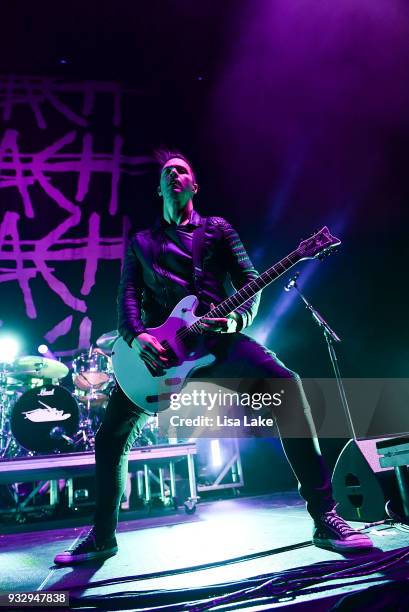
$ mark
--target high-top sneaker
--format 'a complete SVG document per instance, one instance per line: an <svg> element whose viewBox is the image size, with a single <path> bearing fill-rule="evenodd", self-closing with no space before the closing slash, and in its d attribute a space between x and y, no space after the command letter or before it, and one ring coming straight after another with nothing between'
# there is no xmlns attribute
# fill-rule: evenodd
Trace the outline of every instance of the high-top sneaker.
<svg viewBox="0 0 409 612"><path fill-rule="evenodd" d="M60 565L66 565L97 559L107 558L116 554L118 550L117 542L114 535L102 541L97 540L94 527L80 535L80 539L75 541L73 545L67 550L56 555L54 562Z"/></svg>
<svg viewBox="0 0 409 612"><path fill-rule="evenodd" d="M372 548L373 544L368 536L354 529L350 526L336 513L335 508L314 519L314 525L312 541L316 546L340 552L359 550Z"/></svg>

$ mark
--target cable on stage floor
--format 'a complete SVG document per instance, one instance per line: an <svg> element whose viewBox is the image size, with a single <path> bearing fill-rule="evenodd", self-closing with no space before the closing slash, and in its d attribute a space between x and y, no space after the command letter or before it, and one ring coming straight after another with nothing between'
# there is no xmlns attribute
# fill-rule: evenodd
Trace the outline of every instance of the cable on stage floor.
<svg viewBox="0 0 409 612"><path fill-rule="evenodd" d="M312 546L311 539L304 542L249 554L224 560L206 563L193 566L160 571L146 574L134 575L123 577L119 577L88 583L70 586L71 591L74 591L97 588L104 586L108 586L116 584L161 578L199 571L218 568L228 565L250 561L261 558L295 550L306 547ZM54 590L51 586L48 590Z"/></svg>
<svg viewBox="0 0 409 612"><path fill-rule="evenodd" d="M407 576L406 562L409 558L409 546L394 551L375 553L371 553L363 558L323 562L258 576L242 580L190 589L176 589L148 591L132 591L96 596L70 597L71 608L86 611L101 610L125 610L159 612L201 612L215 608L219 611L236 610L254 601L259 604L290 601L303 594L308 594L340 587L335 581L343 580L342 586L371 583L382 578L370 578L370 574L383 573L382 580L390 580L403 569ZM322 583L331 583L323 588Z"/></svg>

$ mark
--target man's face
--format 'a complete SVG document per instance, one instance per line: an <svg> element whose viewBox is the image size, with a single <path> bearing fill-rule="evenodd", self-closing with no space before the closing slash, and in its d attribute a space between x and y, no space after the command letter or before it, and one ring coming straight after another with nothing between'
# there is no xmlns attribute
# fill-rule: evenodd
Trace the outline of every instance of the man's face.
<svg viewBox="0 0 409 612"><path fill-rule="evenodd" d="M188 200L197 192L197 186L192 171L189 165L185 160L178 158L172 158L166 162L162 168L160 178L160 185L159 192L161 196Z"/></svg>

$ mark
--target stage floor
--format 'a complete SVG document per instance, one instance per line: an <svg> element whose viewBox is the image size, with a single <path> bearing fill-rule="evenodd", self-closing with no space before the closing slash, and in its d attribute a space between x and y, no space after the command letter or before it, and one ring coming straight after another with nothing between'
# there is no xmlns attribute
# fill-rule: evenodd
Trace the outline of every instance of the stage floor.
<svg viewBox="0 0 409 612"><path fill-rule="evenodd" d="M205 502L198 505L196 514L188 516L181 510L176 514L120 522L118 535L119 554L101 563L96 562L63 568L53 566L53 555L69 546L79 535L84 527L75 527L1 535L0 591L49 590L70 590L79 585L89 585L72 593L77 596L163 589L183 589L239 580L301 566L311 566L323 561L351 558L317 548L308 544L311 536L311 521L297 492ZM339 594L364 587L343 584L336 590L323 590L320 594L298 596L292 602L248 604L243 610L264 610L303 603L306 610L314 599L313 610L330 610L330 601ZM368 530L378 550L387 551L409 546L409 534L392 527L379 526ZM221 566L142 580L141 575L192 567L221 561ZM90 588L96 582L138 575L138 580ZM266 556L223 565L224 561L261 552L270 551ZM361 561L368 560L368 553L352 556ZM298 544L298 548L283 551L275 550ZM139 610L136 599L134 610ZM225 610L240 609L234 606Z"/></svg>

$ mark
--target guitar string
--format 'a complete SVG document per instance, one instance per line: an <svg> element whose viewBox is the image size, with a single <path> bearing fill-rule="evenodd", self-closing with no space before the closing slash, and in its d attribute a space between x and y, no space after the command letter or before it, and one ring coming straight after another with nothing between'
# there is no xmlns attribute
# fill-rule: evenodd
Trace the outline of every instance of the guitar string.
<svg viewBox="0 0 409 612"><path fill-rule="evenodd" d="M181 329L176 332L178 339L182 340L193 332L197 333L201 333L199 326L201 318L216 318L224 313L219 311L224 309L227 305L230 312L262 290L265 286L283 274L298 262L290 259L295 255L299 255L298 250L295 250L270 268L265 271L255 279L249 282L232 296L228 297L215 308L205 314L197 321L190 326ZM239 298L239 303L235 304L238 295L243 293L246 297L246 292L250 290L251 294L242 302ZM289 261L290 265L284 265L285 260ZM280 266L284 269L280 271L275 269ZM268 281L266 284L263 277L267 277ZM259 288L260 279L263 286ZM274 276L270 277L274 272ZM256 289L254 292L254 285Z"/></svg>
<svg viewBox="0 0 409 612"><path fill-rule="evenodd" d="M215 308L200 317L200 319L193 324L176 332L177 337L182 340L193 332L198 333L203 333L199 326L201 318L215 318L220 315L225 314L219 310L223 310L228 305L230 312L252 297L256 293L264 288L258 286L257 282L261 280L263 285L266 286L271 282L276 279L298 262L299 259L293 262L291 258L295 255L302 257L299 252L299 248L292 252L270 268L265 271L255 279L247 284L233 295L226 299ZM252 292L242 303L239 299L239 304L233 304L240 292L246 294L246 289ZM331 241L328 245L321 245L320 251L324 252L332 247ZM281 272L276 270L279 265L284 269ZM290 264L289 266L282 263L286 260L289 260ZM268 277L268 282L264 283L264 277ZM276 275L271 278L270 277L272 272ZM253 283L256 287L256 291L253 290ZM233 306L232 310L229 306Z"/></svg>
<svg viewBox="0 0 409 612"><path fill-rule="evenodd" d="M215 308L202 315L197 321L190 326L180 329L176 332L176 336L179 340L183 340L193 332L202 334L202 330L199 326L200 322L203 318L215 318L220 315L224 315L223 310L228 306L230 312L251 298L271 282L279 277L297 263L301 257L298 248L286 256L276 264L269 268L256 278L248 283L233 295L225 299ZM167 340L162 340L162 346L167 350L171 348ZM240 298L242 293L246 296L246 291L250 290L250 295L242 302ZM331 247L331 243L325 247L321 248L323 252ZM295 254L300 258L293 262L291 259ZM280 265L283 269L281 272L276 270ZM238 305L234 303L239 295L239 300ZM257 283L261 281L263 286L259 287ZM290 265L282 263L288 260ZM264 281L267 276L267 282ZM275 274L270 278L272 273ZM221 308L222 312L218 312ZM256 289L254 291L254 284Z"/></svg>

